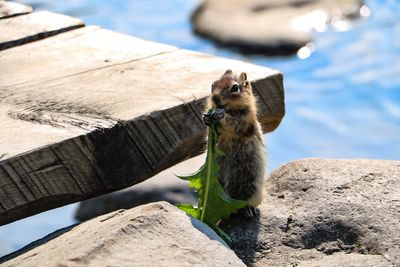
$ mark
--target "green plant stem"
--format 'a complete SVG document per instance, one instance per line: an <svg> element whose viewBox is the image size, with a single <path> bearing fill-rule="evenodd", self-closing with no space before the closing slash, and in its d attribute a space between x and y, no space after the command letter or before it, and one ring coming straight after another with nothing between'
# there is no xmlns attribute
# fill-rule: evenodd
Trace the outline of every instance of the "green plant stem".
<svg viewBox="0 0 400 267"><path fill-rule="evenodd" d="M213 143L212 136L213 130L211 126L209 129L208 136L208 140L207 159L207 167L206 180L206 184L204 200L202 208L201 217L201 221L204 221L204 218L206 210L208 197L209 187L211 176L211 171Z"/></svg>

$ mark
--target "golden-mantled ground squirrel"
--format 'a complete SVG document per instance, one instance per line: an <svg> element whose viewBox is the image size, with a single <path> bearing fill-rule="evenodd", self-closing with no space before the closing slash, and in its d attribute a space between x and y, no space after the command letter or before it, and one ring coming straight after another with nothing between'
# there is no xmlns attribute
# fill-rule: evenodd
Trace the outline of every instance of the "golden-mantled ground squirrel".
<svg viewBox="0 0 400 267"><path fill-rule="evenodd" d="M247 79L247 75L243 72L239 76L234 74L231 70L227 70L220 78L212 84L212 92L209 98L207 110L217 108L213 114L203 114L203 121L207 126L218 120L222 126L218 133L217 146L223 151L225 155L218 158L220 166L219 180L225 191L232 198L244 200L248 200L249 206L240 211L247 217L252 217L255 213L255 208L262 202L263 184L265 175L266 157L261 129L257 116L256 100L252 92L251 84Z"/></svg>

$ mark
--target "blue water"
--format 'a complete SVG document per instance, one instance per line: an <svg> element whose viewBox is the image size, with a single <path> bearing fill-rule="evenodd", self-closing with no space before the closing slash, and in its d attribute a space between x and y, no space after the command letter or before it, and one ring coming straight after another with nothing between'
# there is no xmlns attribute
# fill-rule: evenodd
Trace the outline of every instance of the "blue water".
<svg viewBox="0 0 400 267"><path fill-rule="evenodd" d="M217 48L209 41L192 35L188 17L199 2L193 0L99 1L91 0L57 1L20 1L36 6L37 9L44 9L79 17L89 25L93 24L117 31L160 42L171 44L179 47L242 60L278 69L284 73L287 113L280 127L274 132L265 136L269 157L269 171L289 161L309 157L400 159L400 1L390 0L365 1L371 12L370 16L351 23L350 28L345 31L329 28L325 32L317 34L314 42L315 50L308 58L301 59L295 55L290 57L281 57L243 56L226 49ZM0 227L0 255L16 249L27 243L63 226L73 223L72 214L76 206L72 205Z"/></svg>

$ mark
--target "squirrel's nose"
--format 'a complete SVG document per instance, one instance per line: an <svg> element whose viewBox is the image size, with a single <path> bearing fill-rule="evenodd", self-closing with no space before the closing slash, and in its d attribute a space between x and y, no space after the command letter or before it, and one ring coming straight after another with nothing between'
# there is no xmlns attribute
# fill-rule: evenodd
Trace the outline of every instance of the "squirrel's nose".
<svg viewBox="0 0 400 267"><path fill-rule="evenodd" d="M212 100L216 106L220 106L221 104L220 98L218 96L214 95L212 96Z"/></svg>

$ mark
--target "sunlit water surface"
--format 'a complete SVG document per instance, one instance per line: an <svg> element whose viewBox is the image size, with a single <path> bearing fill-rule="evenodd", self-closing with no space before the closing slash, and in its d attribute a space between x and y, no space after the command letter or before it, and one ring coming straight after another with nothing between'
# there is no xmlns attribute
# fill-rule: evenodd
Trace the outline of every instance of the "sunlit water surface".
<svg viewBox="0 0 400 267"><path fill-rule="evenodd" d="M194 0L98 1L93 0L45 1L22 1L33 5L39 10L49 10L71 15L83 19L87 25L95 24L106 28L151 40L171 44L179 47L242 60L278 69L284 73L287 113L280 127L273 133L266 135L265 139L269 154L269 171L289 161L309 157L400 159L400 2L387 0L365 1L371 12L369 18L363 18L349 25L345 23L339 24L337 29L329 28L324 32L318 34L313 45L316 49L309 55L309 50L303 49L299 56L270 58L261 56L243 56L229 50L217 48L210 42L192 35L189 22L190 13L198 3ZM76 204L51 211L0 227L0 255L10 252L59 228L73 223L72 215Z"/></svg>

